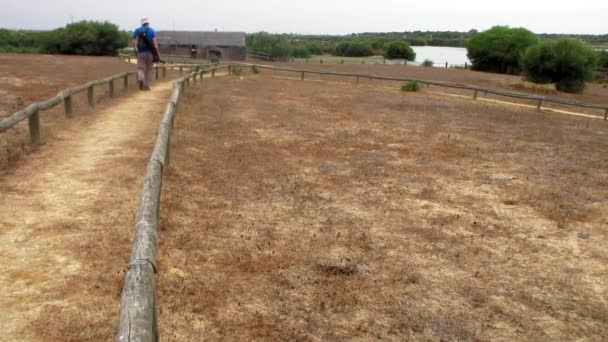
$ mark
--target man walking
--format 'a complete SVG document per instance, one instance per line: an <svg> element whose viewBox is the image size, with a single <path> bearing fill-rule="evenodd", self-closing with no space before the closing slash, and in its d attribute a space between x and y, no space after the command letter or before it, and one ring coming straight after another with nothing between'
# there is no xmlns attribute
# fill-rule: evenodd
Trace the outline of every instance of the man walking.
<svg viewBox="0 0 608 342"><path fill-rule="evenodd" d="M149 26L149 18L144 16L141 20L141 26L134 31L133 36L133 44L137 55L138 73L138 82L140 90L150 90L150 82L152 75L152 71L154 59L154 52L159 50L155 30Z"/></svg>

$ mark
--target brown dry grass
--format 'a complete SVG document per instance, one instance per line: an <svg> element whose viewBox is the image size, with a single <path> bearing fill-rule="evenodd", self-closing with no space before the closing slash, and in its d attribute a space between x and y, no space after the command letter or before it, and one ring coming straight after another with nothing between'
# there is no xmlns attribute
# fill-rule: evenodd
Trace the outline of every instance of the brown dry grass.
<svg viewBox="0 0 608 342"><path fill-rule="evenodd" d="M173 164L163 191L158 278L161 334L164 340L465 340L606 340L608 319L608 256L606 248L607 171L608 128L602 121L537 113L524 109L421 94L403 94L374 91L364 87L338 86L272 79L266 72L253 77L217 79L191 89L180 108L173 145Z"/></svg>

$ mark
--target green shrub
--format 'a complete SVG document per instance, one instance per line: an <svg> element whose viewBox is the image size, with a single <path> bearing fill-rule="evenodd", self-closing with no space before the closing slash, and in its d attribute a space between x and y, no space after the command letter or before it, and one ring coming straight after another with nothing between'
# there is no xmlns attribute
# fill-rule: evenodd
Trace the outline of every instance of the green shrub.
<svg viewBox="0 0 608 342"><path fill-rule="evenodd" d="M406 42L402 41L395 41L390 43L386 47L386 51L385 49L384 57L388 59L405 59L409 61L414 61L416 56L414 51Z"/></svg>
<svg viewBox="0 0 608 342"><path fill-rule="evenodd" d="M402 91L415 92L419 91L423 89L423 84L417 81L413 80L402 84L401 89Z"/></svg>
<svg viewBox="0 0 608 342"><path fill-rule="evenodd" d="M469 41L467 46L468 56L472 63L472 70L487 71L501 73L518 74L521 72L520 61L522 56L527 49L539 42L538 37L528 30L523 28L511 28L504 26L497 26L485 31L474 35Z"/></svg>
<svg viewBox="0 0 608 342"><path fill-rule="evenodd" d="M231 70L233 75L238 76L242 76L244 73L243 69L240 67L232 67Z"/></svg>
<svg viewBox="0 0 608 342"><path fill-rule="evenodd" d="M606 50L601 50L597 52L597 58L598 62L597 64L599 68L608 68L608 51Z"/></svg>
<svg viewBox="0 0 608 342"><path fill-rule="evenodd" d="M310 51L307 48L303 47L295 47L291 49L289 53L289 56L295 58L310 58L312 55Z"/></svg>
<svg viewBox="0 0 608 342"><path fill-rule="evenodd" d="M370 46L366 43L362 41L344 41L339 43L336 47L336 56L359 57L363 57L372 56L373 52Z"/></svg>
<svg viewBox="0 0 608 342"><path fill-rule="evenodd" d="M120 31L117 26L108 22L82 21L70 24L63 28L57 29L49 33L43 44L43 51L54 54L93 55L99 56L108 55L115 55L119 49L126 47L129 43L131 39L128 33Z"/></svg>
<svg viewBox="0 0 608 342"><path fill-rule="evenodd" d="M425 59L422 63L422 66L427 67L432 67L434 66L434 62L433 61L429 59Z"/></svg>
<svg viewBox="0 0 608 342"><path fill-rule="evenodd" d="M252 73L255 74L259 74L261 72L259 68L258 67L254 65L253 67L252 65Z"/></svg>
<svg viewBox="0 0 608 342"><path fill-rule="evenodd" d="M568 92L582 92L585 87L585 81L592 78L594 69L596 64L596 55L593 50L587 47L577 40L566 38L561 39L545 41L529 48L523 57L522 62L525 78L530 81L537 83L556 83L556 88L561 91Z"/></svg>

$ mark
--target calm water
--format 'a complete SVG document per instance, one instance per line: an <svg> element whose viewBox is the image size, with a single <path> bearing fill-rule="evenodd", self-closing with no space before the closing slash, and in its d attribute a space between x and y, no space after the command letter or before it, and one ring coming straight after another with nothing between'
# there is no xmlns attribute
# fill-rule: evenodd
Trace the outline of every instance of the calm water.
<svg viewBox="0 0 608 342"><path fill-rule="evenodd" d="M471 64L467 57L467 48L447 47L416 46L412 46L416 54L416 62L410 64L417 64L421 63L426 59L432 60L436 66L445 66L446 61L450 65L463 65L466 63Z"/></svg>

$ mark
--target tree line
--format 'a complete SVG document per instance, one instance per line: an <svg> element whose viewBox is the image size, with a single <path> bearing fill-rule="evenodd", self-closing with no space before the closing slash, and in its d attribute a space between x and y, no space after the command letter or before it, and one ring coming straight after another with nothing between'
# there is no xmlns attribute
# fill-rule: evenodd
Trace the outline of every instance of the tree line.
<svg viewBox="0 0 608 342"><path fill-rule="evenodd" d="M115 55L119 49L126 47L129 44L131 37L128 32L119 30L117 25L107 22L85 21L79 21L51 31L37 31L0 29L0 52L33 53L38 53L84 55L94 55L98 56Z"/></svg>

